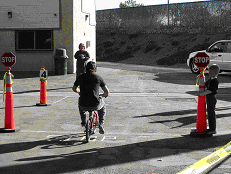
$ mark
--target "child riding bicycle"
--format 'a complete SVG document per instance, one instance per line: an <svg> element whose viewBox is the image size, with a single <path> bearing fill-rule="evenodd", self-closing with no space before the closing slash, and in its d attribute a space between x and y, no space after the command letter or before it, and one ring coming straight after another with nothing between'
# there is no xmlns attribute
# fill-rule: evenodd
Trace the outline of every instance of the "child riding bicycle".
<svg viewBox="0 0 231 174"><path fill-rule="evenodd" d="M86 69L86 73L82 74L78 77L74 83L72 90L75 92L79 93L80 97L78 102L79 112L81 116L81 123L82 127L85 127L86 123L86 111L91 110L96 110L98 111L99 119L99 133L104 135L105 131L103 126L104 124L104 118L106 114L106 106L102 98L102 96L106 98L109 94L109 90L107 87L105 82L102 77L97 74L96 73L97 68L95 62L91 61L87 63ZM99 91L99 87L101 87L101 88L104 92L100 98ZM80 87L80 92L79 89L79 85Z"/></svg>

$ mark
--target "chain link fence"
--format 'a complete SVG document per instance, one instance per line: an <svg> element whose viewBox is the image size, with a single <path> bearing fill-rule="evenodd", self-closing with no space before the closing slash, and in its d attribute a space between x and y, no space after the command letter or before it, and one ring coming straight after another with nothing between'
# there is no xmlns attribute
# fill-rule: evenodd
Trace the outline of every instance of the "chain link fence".
<svg viewBox="0 0 231 174"><path fill-rule="evenodd" d="M148 6L125 8L112 9L108 10L100 10L96 12L96 20L97 24L96 26L97 32L103 31L104 32L110 31L110 32L137 33L180 33L184 32L189 33L214 33L231 32L231 0L218 0L216 1L207 1L199 2L183 3L171 4Z"/></svg>

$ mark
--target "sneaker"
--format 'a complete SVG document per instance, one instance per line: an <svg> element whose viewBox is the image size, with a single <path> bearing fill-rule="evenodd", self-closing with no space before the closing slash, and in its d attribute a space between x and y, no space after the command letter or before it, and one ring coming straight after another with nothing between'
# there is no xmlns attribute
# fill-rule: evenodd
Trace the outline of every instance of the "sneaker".
<svg viewBox="0 0 231 174"><path fill-rule="evenodd" d="M211 134L216 134L216 131L214 130L208 129L204 131L204 133Z"/></svg>
<svg viewBox="0 0 231 174"><path fill-rule="evenodd" d="M100 124L99 127L99 132L100 134L104 134L105 132L104 128L102 124Z"/></svg>

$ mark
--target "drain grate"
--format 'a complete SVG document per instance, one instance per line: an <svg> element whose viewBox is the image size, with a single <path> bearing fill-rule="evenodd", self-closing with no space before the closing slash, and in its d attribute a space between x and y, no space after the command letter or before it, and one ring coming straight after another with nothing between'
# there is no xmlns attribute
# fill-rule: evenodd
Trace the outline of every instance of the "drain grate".
<svg viewBox="0 0 231 174"><path fill-rule="evenodd" d="M193 98L165 98L165 100L177 101L182 102L198 102Z"/></svg>

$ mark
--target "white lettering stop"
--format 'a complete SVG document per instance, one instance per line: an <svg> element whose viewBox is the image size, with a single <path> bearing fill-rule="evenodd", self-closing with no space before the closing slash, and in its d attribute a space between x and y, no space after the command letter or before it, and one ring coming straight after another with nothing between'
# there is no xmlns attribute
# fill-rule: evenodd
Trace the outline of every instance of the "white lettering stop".
<svg viewBox="0 0 231 174"><path fill-rule="evenodd" d="M1 58L2 64L3 64L8 67L13 66L16 62L16 56L11 52L7 52L9 53L4 53L2 57Z"/></svg>
<svg viewBox="0 0 231 174"><path fill-rule="evenodd" d="M195 57L195 62L193 63L207 63L209 59L209 57Z"/></svg>
<svg viewBox="0 0 231 174"><path fill-rule="evenodd" d="M9 62L14 62L15 61L15 57L2 57L2 63Z"/></svg>

